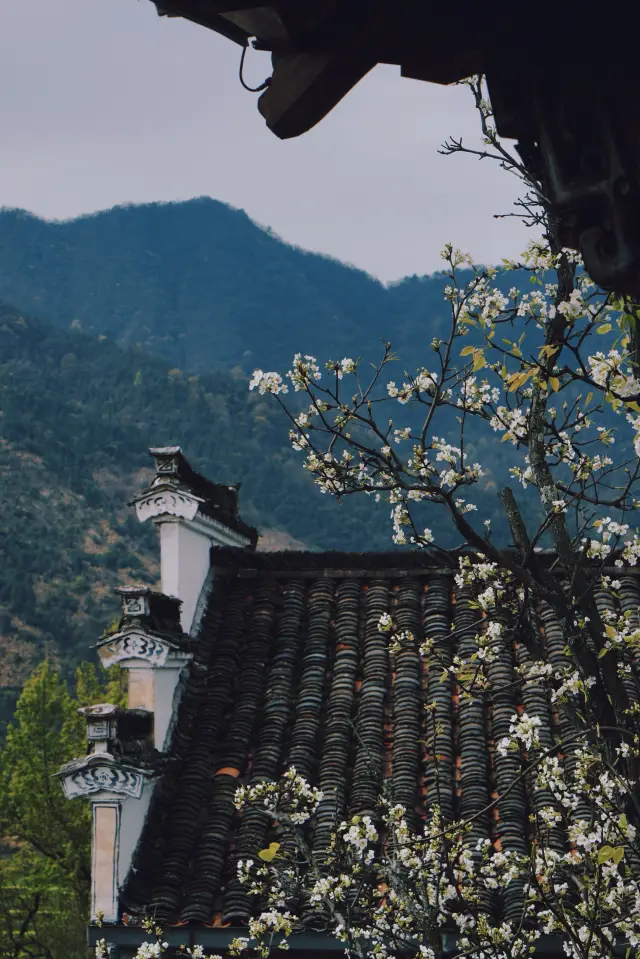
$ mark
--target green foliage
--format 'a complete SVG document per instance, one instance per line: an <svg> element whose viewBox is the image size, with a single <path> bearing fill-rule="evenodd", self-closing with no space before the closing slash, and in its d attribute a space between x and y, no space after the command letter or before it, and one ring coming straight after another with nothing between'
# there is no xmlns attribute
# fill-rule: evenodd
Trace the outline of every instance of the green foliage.
<svg viewBox="0 0 640 959"><path fill-rule="evenodd" d="M77 714L78 706L108 700L112 691L122 700L122 691L112 684L121 682L119 675L107 684L99 679L93 666L85 663L77 670L75 695L71 695L60 674L47 659L36 669L25 684L17 704L14 720L7 730L6 741L0 753L0 955L12 959L75 959L86 955L84 940L90 882L90 810L87 802L66 800L55 774L62 764L86 752L85 721Z"/></svg>
<svg viewBox="0 0 640 959"><path fill-rule="evenodd" d="M127 673L118 666L113 666L107 671L100 667L98 672L92 662L83 662L75 669L75 696L76 704L86 705L104 702L123 707L127 706Z"/></svg>
<svg viewBox="0 0 640 959"><path fill-rule="evenodd" d="M438 334L438 321L447 315L441 295L441 279L413 277L388 287L362 271L329 258L293 247L256 225L245 213L205 197L187 202L120 207L67 222L46 222L17 209L0 212L0 299L64 328L108 337L122 345L137 345L165 357L172 367L199 372L221 369L281 368L298 351L323 355L377 354L381 337L391 338L400 356L412 356L426 339ZM63 364L72 376L75 349L69 347ZM135 370L131 377L139 384L144 372Z"/></svg>
<svg viewBox="0 0 640 959"><path fill-rule="evenodd" d="M284 529L310 546L366 546L361 525L363 511L342 507L317 494L287 447L287 422L261 398L249 393L245 376L225 372L204 377L170 376L167 363L138 351L124 351L109 342L54 328L0 307L0 406L2 410L0 453L0 505L5 535L0 540L0 607L4 607L0 636L4 657L0 677L5 688L19 686L29 669L48 652L55 654L65 668L84 657L90 644L96 641L119 608L111 589L118 581L158 582L156 531L149 525L140 525L125 505L150 478L147 446L181 443L196 467L220 481L242 481L242 513L261 528ZM72 340L76 370L71 376L61 361L69 354ZM386 545L381 534L376 544Z"/></svg>
<svg viewBox="0 0 640 959"><path fill-rule="evenodd" d="M119 581L158 582L156 540L151 524L141 526L123 507L148 476L147 446L180 443L196 467L218 482L242 482L242 515L262 529L282 530L310 548L357 550L390 548L390 531L384 506L347 498L341 505L315 491L287 442L287 419L263 397L247 392L247 372L255 367L287 369L293 352L302 349L323 357L361 354L378 360L381 336L392 337L399 356L419 356L446 316L441 277L414 277L388 288L360 271L292 247L253 224L245 214L210 200L121 208L68 223L47 223L18 211L0 211L0 296L53 322L53 326L0 307L0 502L6 536L0 539L0 641L5 656L0 674L0 732L24 676L47 652L58 656L66 676L118 610L111 588ZM469 453L505 472L511 454L489 434L475 436ZM439 514L428 520L440 546L455 545L449 523ZM483 515L499 520L494 475L487 476Z"/></svg>

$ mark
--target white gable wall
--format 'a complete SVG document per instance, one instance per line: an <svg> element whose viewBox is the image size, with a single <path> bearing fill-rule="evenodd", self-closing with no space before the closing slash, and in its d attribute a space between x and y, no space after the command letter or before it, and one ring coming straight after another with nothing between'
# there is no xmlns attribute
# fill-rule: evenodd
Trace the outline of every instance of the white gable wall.
<svg viewBox="0 0 640 959"><path fill-rule="evenodd" d="M189 633L193 622L196 606L210 567L210 551L213 541L210 535L205 535L193 524L186 521L173 518L157 521L160 528L161 566L161 589L165 595L177 597L182 600L181 615L181 624L184 631Z"/></svg>

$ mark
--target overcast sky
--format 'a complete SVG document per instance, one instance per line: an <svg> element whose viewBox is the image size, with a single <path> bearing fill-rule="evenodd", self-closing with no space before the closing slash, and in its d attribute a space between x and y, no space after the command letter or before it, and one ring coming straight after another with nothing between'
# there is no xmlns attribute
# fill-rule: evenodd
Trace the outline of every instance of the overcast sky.
<svg viewBox="0 0 640 959"><path fill-rule="evenodd" d="M516 189L508 174L467 157L440 157L436 149L447 135L475 136L476 122L468 91L402 79L396 67L377 67L309 134L283 143L268 131L256 109L256 96L241 89L237 77L240 48L210 31L181 20L159 18L148 0L2 0L0 7L0 205L23 207L45 217L66 218L121 203L184 199L205 194L239 207L289 241L351 262L386 280L439 268L438 252L449 239L486 263L518 253L524 244L524 230L513 221L495 221L491 215L509 208ZM266 55L248 52L246 78L259 83L270 70Z"/></svg>

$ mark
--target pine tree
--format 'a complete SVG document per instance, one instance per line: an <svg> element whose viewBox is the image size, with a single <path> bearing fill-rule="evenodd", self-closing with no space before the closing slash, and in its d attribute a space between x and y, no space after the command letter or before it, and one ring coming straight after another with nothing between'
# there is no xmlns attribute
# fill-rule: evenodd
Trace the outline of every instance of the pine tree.
<svg viewBox="0 0 640 959"><path fill-rule="evenodd" d="M78 712L79 705L111 700L122 704L123 693L121 675L106 684L100 681L92 664L84 664L76 671L76 696L71 695L56 669L48 660L39 665L25 684L16 708L14 721L7 731L6 743L0 754L0 955L9 959L86 959L85 933L90 885L90 809L86 802L66 800L55 774L64 763L86 751L85 724Z"/></svg>

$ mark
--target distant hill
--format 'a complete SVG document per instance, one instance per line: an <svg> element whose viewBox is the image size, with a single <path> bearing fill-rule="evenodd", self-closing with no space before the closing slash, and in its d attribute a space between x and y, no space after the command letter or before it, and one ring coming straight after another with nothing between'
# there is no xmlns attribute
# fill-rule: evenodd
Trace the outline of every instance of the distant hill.
<svg viewBox="0 0 640 959"><path fill-rule="evenodd" d="M173 366L198 372L237 367L283 368L298 349L322 357L361 354L378 355L381 337L389 338L400 355L412 356L437 329L438 320L446 316L441 277L411 278L388 288L364 272L331 259L295 248L254 223L244 212L206 198L186 202L120 207L67 222L46 222L21 210L0 210L0 299L62 328L79 325L86 333L108 336L121 345L139 345L167 359Z"/></svg>
<svg viewBox="0 0 640 959"><path fill-rule="evenodd" d="M373 503L353 500L340 505L318 493L287 443L287 424L267 398L248 392L246 377L225 371L199 377L179 371L138 349L123 350L108 340L99 341L76 330L60 330L0 305L0 686L11 698L31 667L47 653L68 665L85 656L118 609L111 588L118 582L159 580L154 528L139 524L125 503L151 478L147 446L181 443L195 466L217 481L242 482L241 505L244 517L264 531L262 548L372 548L389 546L388 524L372 522Z"/></svg>
<svg viewBox="0 0 640 959"><path fill-rule="evenodd" d="M288 424L272 400L249 392L247 374L254 367L286 369L294 351L312 352L322 358L363 355L370 360L380 356L380 337L387 336L409 368L428 356L430 339L443 331L442 277L411 277L389 289L364 273L327 258L296 249L254 224L244 213L207 199L183 203L119 208L66 223L47 223L21 211L0 210L0 297L14 306L0 306L0 723L28 670L47 653L68 667L84 656L117 611L111 588L118 582L159 580L154 529L138 524L125 504L150 476L147 446L180 443L196 468L220 482L242 482L242 514L264 532L263 548L302 544L309 548L364 550L389 548L392 536L387 507L362 497L348 497L340 504L318 492L287 442ZM487 474L473 498L481 510L478 518L492 517L498 536L504 527L495 494L512 461L512 450L491 431L474 428L465 445L469 456L486 464ZM442 511L426 507L437 544L444 548L459 542ZM448 412L437 429L457 436L455 413Z"/></svg>

